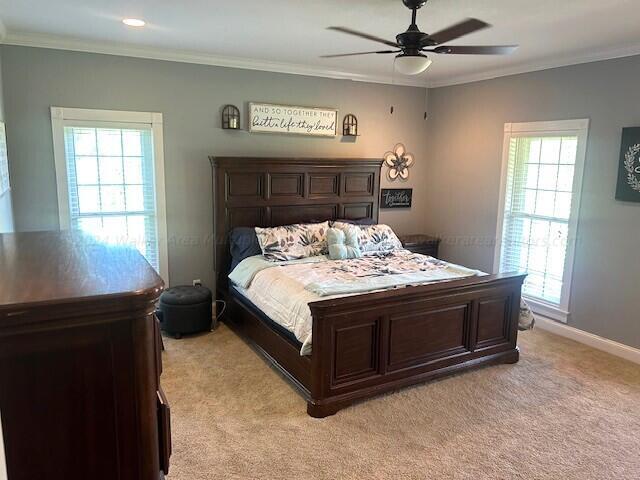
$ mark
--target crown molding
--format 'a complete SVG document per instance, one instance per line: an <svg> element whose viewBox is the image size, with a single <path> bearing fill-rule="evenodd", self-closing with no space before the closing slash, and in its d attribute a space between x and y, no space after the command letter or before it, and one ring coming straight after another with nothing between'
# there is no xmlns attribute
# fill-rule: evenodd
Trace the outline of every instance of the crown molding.
<svg viewBox="0 0 640 480"><path fill-rule="evenodd" d="M279 73L374 83L426 88L427 84L425 77L402 77L392 78L391 76L366 74L294 64L265 61L261 60L213 55L186 51L165 49L154 47L145 47L105 42L97 42L67 37L28 33L17 33L9 32L2 43L12 45L74 51L178 62Z"/></svg>
<svg viewBox="0 0 640 480"><path fill-rule="evenodd" d="M565 55L541 61L535 61L516 66L490 70L473 74L453 76L447 79L427 81L427 88L437 88L464 84L494 79L496 78L516 75L582 64L640 55L640 43L615 48L607 49L589 53L569 56Z"/></svg>
<svg viewBox="0 0 640 480"><path fill-rule="evenodd" d="M297 64L275 62L253 59L221 56L180 50L171 50L154 47L137 46L107 42L98 42L60 36L30 33L7 32L0 17L0 43L11 45L54 49L178 62L288 74L400 86L428 88L439 88L476 82L569 66L632 56L640 55L640 43L571 56L565 55L541 61L534 61L510 67L499 68L471 74L454 75L444 79L432 79L421 77L393 76L365 74L335 69L328 69Z"/></svg>

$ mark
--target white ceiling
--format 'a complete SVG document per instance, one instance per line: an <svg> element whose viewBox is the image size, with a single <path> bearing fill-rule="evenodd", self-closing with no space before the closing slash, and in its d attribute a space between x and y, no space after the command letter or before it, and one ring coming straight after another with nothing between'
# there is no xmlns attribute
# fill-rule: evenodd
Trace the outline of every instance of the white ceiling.
<svg viewBox="0 0 640 480"><path fill-rule="evenodd" d="M393 56L376 55L338 59L320 59L322 54L385 49L384 45L326 30L329 25L346 26L393 40L396 34L406 29L410 21L410 13L399 0L46 0L0 0L0 17L6 28L5 43L43 46L235 66L268 70L388 82L392 80ZM418 14L418 23L423 31L432 33L468 17L475 17L492 24L493 28L470 35L450 44L520 44L520 50L508 57L436 56L431 68L417 78L395 75L394 82L438 86L558 66L640 53L640 0L431 0ZM148 23L144 29L133 29L120 23L123 17L143 18Z"/></svg>

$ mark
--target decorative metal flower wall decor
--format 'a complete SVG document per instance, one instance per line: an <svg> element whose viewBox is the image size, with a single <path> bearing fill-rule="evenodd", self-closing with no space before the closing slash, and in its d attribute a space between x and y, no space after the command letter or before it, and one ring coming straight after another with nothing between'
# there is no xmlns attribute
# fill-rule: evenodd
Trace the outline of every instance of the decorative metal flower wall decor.
<svg viewBox="0 0 640 480"><path fill-rule="evenodd" d="M388 176L390 180L394 180L399 177L403 180L409 179L409 169L414 163L414 156L406 151L406 148L402 143L397 143L392 151L385 153L384 158L385 164L389 167Z"/></svg>

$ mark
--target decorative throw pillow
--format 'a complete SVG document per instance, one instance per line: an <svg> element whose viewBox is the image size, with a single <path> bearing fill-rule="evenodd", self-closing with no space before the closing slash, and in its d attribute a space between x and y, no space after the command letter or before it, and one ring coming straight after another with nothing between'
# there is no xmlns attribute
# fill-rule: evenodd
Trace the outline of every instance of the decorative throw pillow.
<svg viewBox="0 0 640 480"><path fill-rule="evenodd" d="M402 244L394 232L389 226L382 224L368 226L364 225L356 226L339 222L335 222L332 227L344 230L351 228L358 228L358 238L360 250L364 254L375 252L386 252L403 248Z"/></svg>
<svg viewBox="0 0 640 480"><path fill-rule="evenodd" d="M329 228L327 232L327 239L329 255L330 259L335 260L340 260L356 258L360 258L362 254L359 247L358 238L358 232L356 228L351 228L344 230L336 228Z"/></svg>
<svg viewBox="0 0 640 480"><path fill-rule="evenodd" d="M327 246L326 233L329 227L328 222L311 224L297 224L285 226L269 228L264 228L256 227L255 230L262 253L267 260L274 261L282 261L299 259L314 256L321 255L327 253Z"/></svg>

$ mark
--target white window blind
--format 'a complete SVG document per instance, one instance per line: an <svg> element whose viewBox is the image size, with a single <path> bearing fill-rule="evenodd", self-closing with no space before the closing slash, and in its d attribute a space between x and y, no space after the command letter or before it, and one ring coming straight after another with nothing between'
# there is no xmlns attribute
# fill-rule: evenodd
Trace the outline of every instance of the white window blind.
<svg viewBox="0 0 640 480"><path fill-rule="evenodd" d="M580 185L582 178L582 165L586 135L578 131L550 129L543 124L538 126L540 131L528 123L531 133L508 134L505 143L506 167L504 183L504 206L500 223L502 227L499 260L499 271L526 271L528 275L523 288L523 294L528 298L567 312L568 302Z"/></svg>
<svg viewBox="0 0 640 480"><path fill-rule="evenodd" d="M64 141L67 172L70 226L88 232L102 241L114 244L130 244L137 248L155 269L159 271L157 216L155 205L153 141L151 128L95 128L83 126L64 126Z"/></svg>
<svg viewBox="0 0 640 480"><path fill-rule="evenodd" d="M7 149L5 129L5 124L2 122L0 122L0 197L10 189L9 169L8 162Z"/></svg>

